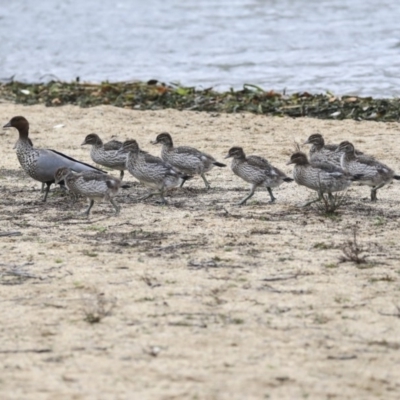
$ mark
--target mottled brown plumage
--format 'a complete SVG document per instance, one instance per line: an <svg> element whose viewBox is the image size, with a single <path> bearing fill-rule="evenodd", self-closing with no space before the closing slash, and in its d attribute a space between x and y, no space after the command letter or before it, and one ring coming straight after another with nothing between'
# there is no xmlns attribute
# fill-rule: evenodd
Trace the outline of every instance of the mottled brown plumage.
<svg viewBox="0 0 400 400"><path fill-rule="evenodd" d="M160 195L162 204L165 204L164 192L179 185L184 180L189 179L188 176L176 170L170 165L160 158L144 152L140 151L138 144L135 140L129 140L124 142L122 147L118 152L121 154L127 154L127 169L133 176L146 186L157 189L157 192L152 192L141 198L141 199L145 199L155 195Z"/></svg>
<svg viewBox="0 0 400 400"><path fill-rule="evenodd" d="M396 175L393 170L386 165L378 161L373 157L365 155L357 155L354 148L353 144L347 141L345 141L340 143L337 150L341 155L341 164L342 168L352 175L363 175L359 180L360 183L372 187L371 192L371 201L377 201L377 190L390 183L395 179L399 180L400 176Z"/></svg>
<svg viewBox="0 0 400 400"><path fill-rule="evenodd" d="M207 189L211 186L204 175L215 166L220 167L226 167L226 165L218 162L210 155L200 151L192 147L184 146L174 147L171 135L168 133L160 133L152 144L162 143L161 158L176 169L189 176L200 175L204 182Z"/></svg>
<svg viewBox="0 0 400 400"><path fill-rule="evenodd" d="M98 135L94 133L87 135L82 145L92 145L90 155L93 161L98 164L112 169L120 171L120 178L122 181L124 174L124 170L126 170L126 155L117 153L117 151L122 147L122 142L116 140L112 140L106 143L104 143Z"/></svg>
<svg viewBox="0 0 400 400"><path fill-rule="evenodd" d="M75 173L69 168L64 167L57 169L55 175L55 181L57 182L64 181L67 188L75 195L81 195L88 198L90 202L88 208L82 213L89 217L91 207L92 209L95 199L96 201L104 199L110 201L113 206L117 215L120 211L120 207L113 198L117 193L121 184L120 180L111 176L96 172L89 172Z"/></svg>
<svg viewBox="0 0 400 400"><path fill-rule="evenodd" d="M359 177L353 177L342 169L332 164L316 162L309 162L306 155L301 152L295 152L291 157L287 165L294 164L293 177L297 184L304 186L316 191L318 194L318 198L305 204L308 205L321 199L324 193L328 194L329 198L332 198L332 193L345 190L350 186L352 181Z"/></svg>
<svg viewBox="0 0 400 400"><path fill-rule="evenodd" d="M251 189L249 194L238 203L238 205L243 205L253 196L257 187L261 186L265 186L270 194L271 202L274 202L276 199L273 195L271 188L280 186L284 182L290 182L294 179L289 178L281 171L273 166L264 158L254 155L246 156L246 155L241 147L232 147L225 158L232 158L231 168L233 172L247 182L251 183Z"/></svg>
<svg viewBox="0 0 400 400"><path fill-rule="evenodd" d="M324 139L321 134L317 133L309 136L308 140L303 144L312 144L309 154L310 162L316 162L329 163L341 168L341 158L342 152L337 151L339 145L335 144L325 144ZM357 155L362 153L356 150Z"/></svg>

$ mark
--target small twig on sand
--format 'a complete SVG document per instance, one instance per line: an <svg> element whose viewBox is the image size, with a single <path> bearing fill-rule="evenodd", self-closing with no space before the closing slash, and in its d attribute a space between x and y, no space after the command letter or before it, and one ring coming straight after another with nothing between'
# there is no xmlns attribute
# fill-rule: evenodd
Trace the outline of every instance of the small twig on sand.
<svg viewBox="0 0 400 400"><path fill-rule="evenodd" d="M20 266L1 263L0 262L0 267L7 267L2 270L0 270L0 277L7 276L15 276L20 278L31 279L37 279L42 280L46 278L26 272L22 270L23 267L34 264L32 263L26 263Z"/></svg>
<svg viewBox="0 0 400 400"><path fill-rule="evenodd" d="M301 273L296 273L298 274L289 275L275 276L263 278L262 281L272 282L275 281L280 281L284 280L297 279L297 277L302 276L308 275L309 274Z"/></svg>
<svg viewBox="0 0 400 400"><path fill-rule="evenodd" d="M21 236L22 234L22 233L17 231L15 232L0 232L0 237L17 236Z"/></svg>
<svg viewBox="0 0 400 400"><path fill-rule="evenodd" d="M48 353L53 351L49 348L43 348L41 349L31 349L13 350L8 349L6 350L1 350L0 348L0 354L7 354L26 353Z"/></svg>

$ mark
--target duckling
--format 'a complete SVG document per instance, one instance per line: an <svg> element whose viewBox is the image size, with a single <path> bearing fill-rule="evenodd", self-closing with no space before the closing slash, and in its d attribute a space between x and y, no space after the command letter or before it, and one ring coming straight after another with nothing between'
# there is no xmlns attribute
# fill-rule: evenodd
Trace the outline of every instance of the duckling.
<svg viewBox="0 0 400 400"><path fill-rule="evenodd" d="M303 205L306 206L322 199L323 194L327 193L330 200L332 201L333 197L332 193L345 190L351 185L352 181L360 178L359 175L352 176L340 168L328 163L310 163L304 153L300 152L295 152L291 157L287 165L294 164L293 177L297 184L305 186L318 192L318 198Z"/></svg>
<svg viewBox="0 0 400 400"><path fill-rule="evenodd" d="M178 186L182 181L191 178L176 170L170 165L160 158L144 152L140 151L138 144L135 140L127 140L118 151L119 154L127 154L126 166L129 172L137 179L146 186L157 189L157 192L151 192L139 199L143 200L155 195L159 195L161 198L161 203L166 204L167 202L163 195L165 191Z"/></svg>
<svg viewBox="0 0 400 400"><path fill-rule="evenodd" d="M119 214L121 208L113 198L117 193L121 184L120 180L112 176L96 172L88 172L74 173L69 167L62 167L57 169L55 176L55 182L64 181L66 186L73 194L85 196L90 200L88 208L82 213L88 217L95 200L105 199L111 203L115 210L115 214Z"/></svg>
<svg viewBox="0 0 400 400"><path fill-rule="evenodd" d="M317 133L309 136L309 138L302 144L312 144L309 152L310 162L316 162L329 163L341 168L341 152L336 151L339 145L335 144L325 144L324 139L321 134ZM364 154L357 150L356 151L357 154Z"/></svg>
<svg viewBox="0 0 400 400"><path fill-rule="evenodd" d="M117 151L122 147L122 142L116 140L112 140L106 143L104 143L98 135L94 133L87 135L85 139L81 145L92 145L90 155L93 161L96 163L109 168L120 171L120 180L122 181L124 174L124 170L126 170L126 155L122 154L118 154Z"/></svg>
<svg viewBox="0 0 400 400"><path fill-rule="evenodd" d="M238 205L246 204L247 200L253 196L257 187L262 186L266 186L271 199L272 204L276 199L273 195L271 188L280 186L284 182L290 182L294 180L288 177L281 171L273 166L264 158L254 155L246 156L246 155L241 147L232 147L225 158L233 157L231 168L235 174L251 184L251 188L250 193L237 204Z"/></svg>
<svg viewBox="0 0 400 400"><path fill-rule="evenodd" d="M48 149L37 149L32 146L32 142L29 138L29 124L26 118L22 116L15 116L3 128L15 127L19 133L19 138L15 145L16 153L21 166L30 177L47 185L43 201L46 201L52 183L54 183L54 177L56 170L60 167L67 167L72 169L77 172L91 171L104 172L99 169L77 160L57 151Z"/></svg>
<svg viewBox="0 0 400 400"><path fill-rule="evenodd" d="M161 158L175 168L188 176L199 175L201 176L208 190L211 186L204 175L215 166L220 167L226 167L226 165L216 161L214 157L191 147L185 146L174 147L171 135L168 133L160 133L152 144L162 143ZM184 180L181 184L181 188L184 184Z"/></svg>
<svg viewBox="0 0 400 400"><path fill-rule="evenodd" d="M353 144L347 141L343 141L338 147L337 152L341 154L341 164L342 168L352 175L358 174L363 176L359 179L360 183L372 187L371 192L371 202L377 202L377 190L392 182L393 179L400 180L400 176L395 174L393 170L384 164L367 155L357 155Z"/></svg>

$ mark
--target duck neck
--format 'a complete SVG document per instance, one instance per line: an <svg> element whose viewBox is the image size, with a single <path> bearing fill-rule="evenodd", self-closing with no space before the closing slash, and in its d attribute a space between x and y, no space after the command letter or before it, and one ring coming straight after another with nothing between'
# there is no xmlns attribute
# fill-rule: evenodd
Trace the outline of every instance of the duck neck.
<svg viewBox="0 0 400 400"><path fill-rule="evenodd" d="M342 157L345 161L351 161L355 159L356 158L355 151L348 151L344 153Z"/></svg>
<svg viewBox="0 0 400 400"><path fill-rule="evenodd" d="M172 150L173 148L173 142L171 141L167 142L163 142L162 145L162 151L165 152L163 151L167 152Z"/></svg>
<svg viewBox="0 0 400 400"><path fill-rule="evenodd" d="M29 132L29 126L24 124L25 125L20 124L23 126L20 126L17 128L19 133L19 140L25 141L28 142Z"/></svg>
<svg viewBox="0 0 400 400"><path fill-rule="evenodd" d="M319 143L314 143L311 150L312 152L316 152L320 151L324 147L324 143L322 142L317 142Z"/></svg>

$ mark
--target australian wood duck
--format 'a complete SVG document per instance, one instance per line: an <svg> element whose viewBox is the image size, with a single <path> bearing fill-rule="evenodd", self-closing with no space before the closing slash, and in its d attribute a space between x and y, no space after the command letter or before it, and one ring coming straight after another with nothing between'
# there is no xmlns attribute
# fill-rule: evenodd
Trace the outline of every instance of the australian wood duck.
<svg viewBox="0 0 400 400"><path fill-rule="evenodd" d="M43 201L46 201L51 184L55 182L54 176L57 169L61 167L67 167L77 172L91 171L104 172L83 162L74 159L66 155L54 150L34 148L29 138L29 122L22 116L15 116L3 128L15 127L19 133L19 138L15 146L17 156L21 166L30 177L47 185Z"/></svg>
<svg viewBox="0 0 400 400"><path fill-rule="evenodd" d="M294 180L288 177L281 171L273 166L264 158L254 155L246 156L246 155L241 147L232 147L225 158L229 158L232 157L231 169L235 174L251 184L251 188L250 193L237 204L240 205L246 204L247 200L253 196L257 187L262 186L267 187L272 203L277 199L273 195L272 188L280 186L284 182L290 182Z"/></svg>
<svg viewBox="0 0 400 400"><path fill-rule="evenodd" d="M176 170L170 165L160 158L144 152L140 151L138 144L135 140L129 140L124 142L122 148L117 151L121 154L127 154L127 169L133 176L146 186L156 189L158 191L149 193L141 198L142 200L158 194L161 198L161 203L165 204L164 192L179 185L182 181L190 178L190 177Z"/></svg>
<svg viewBox="0 0 400 400"><path fill-rule="evenodd" d="M207 189L211 186L204 175L215 166L220 167L226 167L226 165L216 161L214 157L191 147L183 146L174 147L171 135L168 133L160 133L152 144L162 143L161 158L176 169L189 176L200 175L204 182ZM184 181L181 184L183 187Z"/></svg>
<svg viewBox="0 0 400 400"><path fill-rule="evenodd" d="M337 152L341 152L341 167L351 175L363 175L359 180L360 183L371 187L371 201L377 201L377 190L390 183L393 179L400 180L400 176L395 174L392 169L370 156L364 155L357 155L353 144L347 141L343 141L338 147Z"/></svg>
<svg viewBox="0 0 400 400"><path fill-rule="evenodd" d="M55 182L64 181L67 188L75 195L81 195L87 197L89 200L89 207L82 213L88 217L95 201L104 199L109 201L113 206L117 215L120 211L120 207L113 198L117 193L120 187L121 181L118 179L109 175L97 172L88 172L74 173L70 168L62 167L55 172Z"/></svg>

